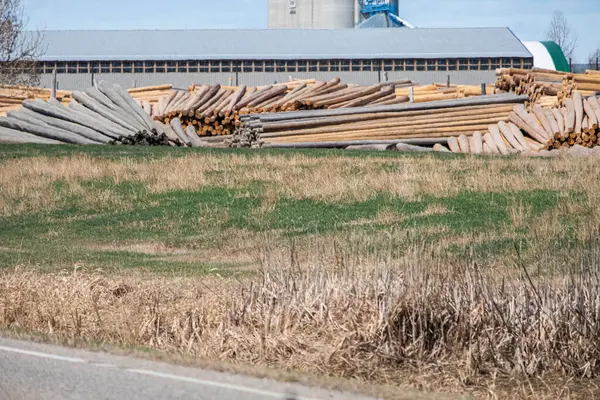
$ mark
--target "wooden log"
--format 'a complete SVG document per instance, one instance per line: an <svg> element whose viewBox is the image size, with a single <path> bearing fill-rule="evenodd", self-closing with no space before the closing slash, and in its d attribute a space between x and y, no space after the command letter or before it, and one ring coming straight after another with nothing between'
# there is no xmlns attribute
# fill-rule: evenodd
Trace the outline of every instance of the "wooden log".
<svg viewBox="0 0 600 400"><path fill-rule="evenodd" d="M143 103L143 108L144 112L150 116L152 116L153 115L152 106L150 102L151 101L144 100Z"/></svg>
<svg viewBox="0 0 600 400"><path fill-rule="evenodd" d="M154 122L150 116L140 107L136 104L131 96L118 84L114 84L113 87L114 91L128 104L133 113L139 116L146 128L153 132L156 132L160 134L164 133L159 128Z"/></svg>
<svg viewBox="0 0 600 400"><path fill-rule="evenodd" d="M186 143L181 141L181 140L169 124L165 124L159 121L157 123L160 127L165 133L168 138L171 142L175 143L184 147L187 147Z"/></svg>
<svg viewBox="0 0 600 400"><path fill-rule="evenodd" d="M9 113L8 116L11 116L17 119L21 119L27 122L30 120L37 120L47 125L53 126L78 135L91 140L101 143L109 143L113 138L110 137L90 128L59 118L50 117L46 115L35 112L27 108L24 108L16 112ZM21 118L21 116L25 116L27 118Z"/></svg>
<svg viewBox="0 0 600 400"><path fill-rule="evenodd" d="M469 141L466 135L463 134L458 137L458 142L461 153L470 153L471 151Z"/></svg>
<svg viewBox="0 0 600 400"><path fill-rule="evenodd" d="M500 133L499 129L497 125L489 125L488 128L490 134L495 143L497 148L502 155L506 155L510 154L507 146Z"/></svg>
<svg viewBox="0 0 600 400"><path fill-rule="evenodd" d="M449 137L448 140L448 145L450 150L454 153L462 153L461 148L458 141L456 137Z"/></svg>
<svg viewBox="0 0 600 400"><path fill-rule="evenodd" d="M394 90L392 87L388 86L384 87L379 91L369 95L363 96L354 100L342 107L346 108L365 106L373 101L383 97L387 97L388 95L393 94Z"/></svg>
<svg viewBox="0 0 600 400"><path fill-rule="evenodd" d="M198 135L194 126L189 124L185 130L186 135L190 140L192 147L206 147L206 143L201 140Z"/></svg>
<svg viewBox="0 0 600 400"><path fill-rule="evenodd" d="M115 89L109 86L104 82L102 81L98 83L98 87L96 90L103 94L106 98L110 100L113 105L112 110L124 120L134 126L140 131L147 129L152 129L151 126L147 126L143 117L142 114L145 114L139 103L131 98L131 96L125 91L126 96L132 101L130 106L125 100ZM133 107L142 111L138 114L133 111ZM151 120L148 116L147 120Z"/></svg>
<svg viewBox="0 0 600 400"><path fill-rule="evenodd" d="M110 133L118 135L115 137L129 137L136 133L117 124L113 121L83 106L73 99L69 104L68 108L70 112L85 118L86 126L96 130L96 127L101 128L103 133L108 134ZM55 105L55 108L63 107L60 105ZM91 125L86 123L91 120Z"/></svg>
<svg viewBox="0 0 600 400"><path fill-rule="evenodd" d="M38 136L25 132L2 127L0 127L0 143L10 143L15 144L22 143L49 144L64 144L64 142L52 139L50 139Z"/></svg>
<svg viewBox="0 0 600 400"><path fill-rule="evenodd" d="M592 96L587 99L588 100L588 104L591 106L594 111L594 113L599 124L600 126L600 103L596 97Z"/></svg>
<svg viewBox="0 0 600 400"><path fill-rule="evenodd" d="M89 128L109 137L116 139L120 137L124 131L121 127L115 128L106 124L101 120L95 119L86 115L81 115L66 108L59 104L58 106L47 103L39 99L34 100L27 100L23 103L23 107L28 109L35 113L47 116L53 118L60 119Z"/></svg>
<svg viewBox="0 0 600 400"><path fill-rule="evenodd" d="M227 115L233 111L236 106L241 100L244 96L247 90L247 86L245 85L241 85L243 86L238 87L233 96L230 102L224 111L224 114Z"/></svg>
<svg viewBox="0 0 600 400"><path fill-rule="evenodd" d="M471 138L473 139L470 143L470 147L473 153L479 155L479 154L483 154L483 136L480 131L476 131Z"/></svg>
<svg viewBox="0 0 600 400"><path fill-rule="evenodd" d="M519 128L524 130L528 133L533 137L537 139L539 137L543 138L542 141L547 140L550 138L546 132L539 124L537 119L532 115L528 113L523 105L515 105L513 109L514 115L518 118L513 118L512 122L516 124ZM523 127L517 122L520 120L524 122ZM509 120L511 116L509 113Z"/></svg>
<svg viewBox="0 0 600 400"><path fill-rule="evenodd" d="M527 141L521 131L514 123L510 122L509 121L508 126L516 140L518 141L522 150L525 151L530 149L529 143Z"/></svg>
<svg viewBox="0 0 600 400"><path fill-rule="evenodd" d="M598 128L598 119L597 119L595 111L591 104L589 100L585 99L584 98L583 103L584 113L587 117L589 119L588 123L588 127L595 130Z"/></svg>
<svg viewBox="0 0 600 400"><path fill-rule="evenodd" d="M538 105L535 105L532 109L533 112L538 121L540 122L548 138L554 137L555 132L547 117L547 116L543 108Z"/></svg>
<svg viewBox="0 0 600 400"><path fill-rule="evenodd" d="M560 136L561 132L561 130L556 119L554 117L553 113L549 110L544 110L544 111L546 118L549 122L553 133L552 137Z"/></svg>
<svg viewBox="0 0 600 400"><path fill-rule="evenodd" d="M433 152L434 150L433 148L413 145L408 144L404 143L398 143L396 146L396 150L403 152Z"/></svg>
<svg viewBox="0 0 600 400"><path fill-rule="evenodd" d="M164 116L174 111L175 107L184 95L186 95L186 92L175 90L170 93L164 112Z"/></svg>
<svg viewBox="0 0 600 400"><path fill-rule="evenodd" d="M15 119L10 117L0 118L0 126L19 131L23 131L38 136L56 140L66 143L77 144L97 144L99 143L91 140L61 129L47 125L39 125L39 120L31 119L27 122L22 120Z"/></svg>
<svg viewBox="0 0 600 400"><path fill-rule="evenodd" d="M191 140L185 132L182 126L181 122L179 118L174 118L170 121L170 125L174 132L176 133L180 140L188 146L192 146L192 144Z"/></svg>
<svg viewBox="0 0 600 400"><path fill-rule="evenodd" d="M514 135L512 129L505 122L501 121L497 125L503 138L515 149L521 151L529 150L529 148L522 146L518 139Z"/></svg>
<svg viewBox="0 0 600 400"><path fill-rule="evenodd" d="M486 132L483 136L484 145L488 147L490 154L501 154L499 149L494 139L489 132Z"/></svg>
<svg viewBox="0 0 600 400"><path fill-rule="evenodd" d="M117 114L112 110L100 104L100 103L83 93L75 91L73 94L73 98L78 102L96 113L101 115L128 130L134 132L138 132L138 127L134 125L129 122L124 120Z"/></svg>
<svg viewBox="0 0 600 400"><path fill-rule="evenodd" d="M438 152L451 153L451 150L450 150L445 146L441 144L435 144L433 147L433 151Z"/></svg>
<svg viewBox="0 0 600 400"><path fill-rule="evenodd" d="M567 130L567 133L571 133L575 131L576 122L576 117L575 104L572 98L570 98L565 100L565 106L567 110L567 117L565 121L565 125Z"/></svg>
<svg viewBox="0 0 600 400"><path fill-rule="evenodd" d="M575 111L575 128L574 132L578 134L582 134L582 126L584 114L583 107L583 99L580 91L575 91L573 94L573 99Z"/></svg>
<svg viewBox="0 0 600 400"><path fill-rule="evenodd" d="M553 115L556 122L558 126L559 130L561 136L565 134L566 132L564 118L562 112L557 109L551 109L550 111Z"/></svg>

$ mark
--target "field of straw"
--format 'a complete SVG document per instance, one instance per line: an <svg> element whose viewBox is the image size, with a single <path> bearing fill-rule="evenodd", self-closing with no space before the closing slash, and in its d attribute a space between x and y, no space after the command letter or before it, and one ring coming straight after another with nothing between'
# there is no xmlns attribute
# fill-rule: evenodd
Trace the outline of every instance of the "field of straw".
<svg viewBox="0 0 600 400"><path fill-rule="evenodd" d="M147 349L165 354L282 371L304 377L347 379L365 392L400 399L407 388L448 393L450 398L594 398L600 395L600 273L599 209L600 185L593 172L600 167L599 159L534 159L340 152L205 151L183 152L178 149L144 149L7 146L0 149L0 329L7 334L30 334L63 341Z"/></svg>

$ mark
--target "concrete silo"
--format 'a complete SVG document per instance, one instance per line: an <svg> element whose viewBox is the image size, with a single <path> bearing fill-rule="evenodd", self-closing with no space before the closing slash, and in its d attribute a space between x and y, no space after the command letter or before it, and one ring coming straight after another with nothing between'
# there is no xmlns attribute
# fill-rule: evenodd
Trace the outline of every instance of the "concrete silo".
<svg viewBox="0 0 600 400"><path fill-rule="evenodd" d="M353 28L355 25L355 16L357 0L268 0L268 25L270 29L338 29Z"/></svg>

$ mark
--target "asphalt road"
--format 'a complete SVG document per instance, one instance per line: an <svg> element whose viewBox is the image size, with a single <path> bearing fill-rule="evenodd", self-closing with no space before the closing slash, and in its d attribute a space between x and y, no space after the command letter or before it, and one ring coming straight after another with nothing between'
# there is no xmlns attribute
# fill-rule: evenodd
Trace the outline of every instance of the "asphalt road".
<svg viewBox="0 0 600 400"><path fill-rule="evenodd" d="M114 399L151 400L199 399L204 400L284 400L288 399L307 400L367 400L368 398L345 393L339 393L305 387L300 385L283 383L172 365L164 363L79 350L5 339L0 339L0 400L110 400Z"/></svg>

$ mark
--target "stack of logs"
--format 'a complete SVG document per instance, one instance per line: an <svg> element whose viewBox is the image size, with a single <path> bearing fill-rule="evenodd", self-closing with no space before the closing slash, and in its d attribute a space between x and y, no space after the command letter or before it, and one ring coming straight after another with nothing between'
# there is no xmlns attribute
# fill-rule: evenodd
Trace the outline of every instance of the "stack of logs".
<svg viewBox="0 0 600 400"><path fill-rule="evenodd" d="M490 125L503 121L507 122L515 103L524 103L528 97L504 94L433 102L354 108L356 109L318 110L279 114L275 113L246 115L242 117L244 125L228 143L233 147L316 147L321 142L326 147L330 146L326 143L356 141L388 141L409 140L414 144L432 145L436 143L445 143L447 138L460 134L471 135L474 131L486 129Z"/></svg>
<svg viewBox="0 0 600 400"><path fill-rule="evenodd" d="M180 138L156 123L123 88L117 85L110 85L100 82L97 87L88 89L85 93L73 91L71 100L67 106L52 97L45 102L41 99L25 100L21 109L8 112L7 118L0 118L0 142L21 143L60 143L83 144L117 144L176 145L181 144Z"/></svg>
<svg viewBox="0 0 600 400"><path fill-rule="evenodd" d="M23 101L36 98L44 100L49 100L53 92L49 89L46 89L23 86L0 85L0 117L6 116L8 112L20 109ZM71 98L71 91L56 91L56 99L67 105Z"/></svg>
<svg viewBox="0 0 600 400"><path fill-rule="evenodd" d="M161 97L152 111L153 118L168 125L173 118L178 118L186 130L189 125L197 130L200 136L211 136L230 135L241 126L240 116L252 113L265 113L317 109L328 109L362 107L399 104L410 101L407 96L395 96L395 84L379 84L368 86L350 85L341 83L339 77L329 82L318 81L313 84L305 82L294 82L258 87L227 87L219 85L202 85L191 91L173 91L167 96Z"/></svg>
<svg viewBox="0 0 600 400"><path fill-rule="evenodd" d="M497 93L509 92L521 95L529 95L531 104L537 104L544 107L565 106L567 99L572 98L574 91L579 90L583 97L591 96L600 91L600 72L588 70L583 74L577 74L541 69L527 70L521 69L507 68L505 69L500 69L496 71L497 79L495 86Z"/></svg>
<svg viewBox="0 0 600 400"><path fill-rule="evenodd" d="M494 94L494 87L490 85L486 85L486 93L482 93L481 86L458 85L430 84L432 85L428 85L416 86L411 88L403 87L396 87L396 95L399 97L409 97L412 93L413 102L417 103L444 100L458 99L460 98Z"/></svg>
<svg viewBox="0 0 600 400"><path fill-rule="evenodd" d="M495 125L490 125L484 135L476 131L471 139L462 136L450 138L448 142L450 151L458 153L471 153L508 154L521 151L568 148L577 145L590 148L600 145L600 136L598 132L600 117L600 101L594 96L585 98L580 91L575 90L572 98L565 99L565 107L555 108L545 108L538 105L533 105L529 113L523 105L516 105L509 116L509 123L501 122ZM488 144L487 148L474 144L479 142L480 136ZM526 144L519 135L521 131L526 133ZM437 149L444 151L443 147Z"/></svg>

